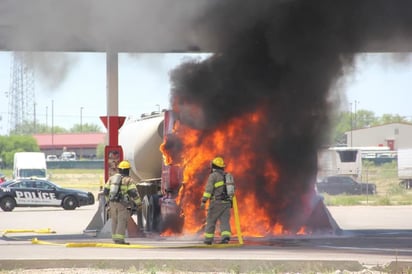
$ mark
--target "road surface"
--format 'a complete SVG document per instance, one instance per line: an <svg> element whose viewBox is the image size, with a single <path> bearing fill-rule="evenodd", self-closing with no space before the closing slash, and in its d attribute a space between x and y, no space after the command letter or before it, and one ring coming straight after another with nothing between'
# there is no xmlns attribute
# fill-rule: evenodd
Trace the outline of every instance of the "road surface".
<svg viewBox="0 0 412 274"><path fill-rule="evenodd" d="M83 233L97 211L97 205L82 207L72 211L66 211L59 208L17 208L11 212L0 211L0 230L4 234L0 241L0 248L2 255L0 261L0 269L70 267L110 267L126 269L144 269L221 272L268 272L273 270L295 272L344 269L351 271L360 271L365 268L381 269L384 274L384 269L401 270L412 268L412 206L361 206L327 207L330 213L342 231L337 235L305 235L293 237L259 238L245 238L242 247L235 241L229 246L215 245L207 247L201 243L201 236L179 238L150 235L143 237L129 238L131 246L119 247L111 246L111 239ZM37 234L47 228L56 233L50 234ZM18 230L29 230L29 232L19 232Z"/></svg>

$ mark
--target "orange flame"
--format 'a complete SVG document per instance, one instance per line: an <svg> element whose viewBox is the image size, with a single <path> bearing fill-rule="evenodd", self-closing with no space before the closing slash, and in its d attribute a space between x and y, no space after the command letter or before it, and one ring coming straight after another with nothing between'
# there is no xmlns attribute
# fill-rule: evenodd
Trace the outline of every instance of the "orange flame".
<svg viewBox="0 0 412 274"><path fill-rule="evenodd" d="M163 161L165 165L169 165L172 164L172 158L170 154L168 154L166 148L165 150L166 142L167 141L163 142L160 146L160 148L159 148L162 153L163 157Z"/></svg>
<svg viewBox="0 0 412 274"><path fill-rule="evenodd" d="M242 233L246 236L263 236L271 234L276 235L288 233L282 224L271 218L269 208L277 202L273 200L271 205L263 204L259 197L260 194L273 193L279 180L279 173L277 165L273 161L261 161L269 152L265 151L256 151L253 140L259 140L259 134L271 134L264 131L264 126L267 121L262 110L233 119L213 132L208 132L196 130L181 124L176 128L176 134L183 144L181 154L181 164L184 168L184 182L176 202L181 205L185 219L183 232L191 234L200 232L204 225L205 219L205 212L199 208L201 199L210 169L210 161L218 155L224 157L226 165L226 171L231 172L234 176L236 184L236 195L238 203ZM259 177L269 183L264 185L263 189L259 189L259 185L250 174L258 172L255 168L258 159L265 164L258 169L263 170ZM172 157L162 143L161 149L168 163L174 162ZM234 217L232 213L231 226L235 235ZM302 229L298 233L305 233Z"/></svg>

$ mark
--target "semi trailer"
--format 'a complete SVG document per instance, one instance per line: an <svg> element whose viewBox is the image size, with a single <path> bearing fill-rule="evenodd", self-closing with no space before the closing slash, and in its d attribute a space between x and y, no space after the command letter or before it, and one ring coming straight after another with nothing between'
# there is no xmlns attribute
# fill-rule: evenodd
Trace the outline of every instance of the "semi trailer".
<svg viewBox="0 0 412 274"><path fill-rule="evenodd" d="M130 175L138 181L137 187L142 201L142 209L137 211L138 217L138 224L140 228L145 231L164 232L166 229L177 233L181 231L184 219L181 209L176 202L177 196L183 181L183 171L181 166L166 163L164 156L160 150L161 145L165 142L167 137L173 134L175 119L173 112L169 111L163 112L153 112L149 114L144 114L139 119L128 119L119 131L119 144L122 148L124 152L124 159L129 161L131 165Z"/></svg>
<svg viewBox="0 0 412 274"><path fill-rule="evenodd" d="M398 167L397 171L398 173L398 177L400 181L400 185L408 189L412 188L412 149L399 149L397 155L397 161Z"/></svg>
<svg viewBox="0 0 412 274"><path fill-rule="evenodd" d="M184 218L180 206L175 202L183 180L183 173L182 168L178 165L166 164L163 156L160 150L160 146L164 143L168 135L173 134L173 129L175 120L173 112L168 111L140 115L142 116L138 118L128 118L119 131L118 139L119 143L119 147L106 147L107 160L105 166L105 171L108 177L117 171L117 164L122 160L128 160L131 165L130 174L137 182L137 188L142 201L142 206L138 208L130 208L133 217L129 222L134 221L136 225L137 229L133 228L134 233L149 232L154 232L161 233L167 230L173 233L179 233L182 229ZM101 191L99 194L99 206L98 210L88 226L85 230L85 233L106 233L110 228L109 208Z"/></svg>

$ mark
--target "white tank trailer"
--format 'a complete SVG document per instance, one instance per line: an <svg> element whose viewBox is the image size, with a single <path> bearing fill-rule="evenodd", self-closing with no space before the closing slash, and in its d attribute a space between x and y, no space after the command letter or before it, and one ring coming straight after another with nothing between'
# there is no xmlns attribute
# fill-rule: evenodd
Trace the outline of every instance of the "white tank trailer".
<svg viewBox="0 0 412 274"><path fill-rule="evenodd" d="M156 178L160 179L162 166L162 155L159 149L160 146L163 141L164 121L163 114L154 114L151 116L144 117L140 119L133 119L127 120L120 130L119 133L119 145L122 146L124 153L124 158L130 162L131 166L131 176L140 181L150 180Z"/></svg>
<svg viewBox="0 0 412 274"><path fill-rule="evenodd" d="M171 111L160 112L154 112L150 114L143 115L138 119L128 119L119 131L119 144L122 148L124 153L124 159L129 161L131 165L131 176L139 182L137 186L143 204L141 209L138 213L138 222L140 229L147 231L162 232L167 229L171 231L180 232L183 225L183 221L181 211L175 201L177 195L182 182L182 172L180 167L171 165L165 165L162 154L159 149L164 139L165 133L168 134L172 133L175 119Z"/></svg>
<svg viewBox="0 0 412 274"><path fill-rule="evenodd" d="M181 210L176 203L176 198L182 182L183 175L180 167L173 165L165 165L163 161L163 156L159 149L164 139L165 134L171 133L173 128L175 120L172 111L164 111L143 115L138 119L128 119L119 131L119 144L122 148L124 153L123 159L129 161L131 165L130 175L138 181L137 186L139 194L142 200L142 207L138 209L132 209L132 213L137 215L137 229L133 228L133 233L140 234L140 232L156 232L160 233L166 230L173 232L181 232L183 225ZM103 194L99 193L99 206L98 210L84 232L88 234L92 233L97 235L110 234L110 220L108 212L108 208Z"/></svg>

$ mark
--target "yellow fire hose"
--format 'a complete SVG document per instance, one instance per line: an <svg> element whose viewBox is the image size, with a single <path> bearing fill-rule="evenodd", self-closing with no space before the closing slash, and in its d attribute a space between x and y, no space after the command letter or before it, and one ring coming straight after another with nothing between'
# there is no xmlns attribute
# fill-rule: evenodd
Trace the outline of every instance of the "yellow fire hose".
<svg viewBox="0 0 412 274"><path fill-rule="evenodd" d="M41 234L52 234L56 232L54 231L53 231L49 228L45 228L47 229L10 229L4 230L2 236L6 236L7 234L14 233L29 233L31 232Z"/></svg>
<svg viewBox="0 0 412 274"><path fill-rule="evenodd" d="M243 245L243 239L240 224L240 222L238 208L236 196L234 196L232 201L233 205L234 215L235 219L235 223L238 239L240 245Z"/></svg>
<svg viewBox="0 0 412 274"><path fill-rule="evenodd" d="M59 244L57 243L50 242L39 240L36 238L31 239L32 244L46 245L63 246L69 248L93 247L112 248L122 248L143 249L166 248L211 248L209 247L218 248L224 248L237 247L242 246L239 244L227 244L221 245L223 244L203 245L192 245L170 246L152 246L148 245L132 244L126 245L122 244L95 242L72 242Z"/></svg>
<svg viewBox="0 0 412 274"><path fill-rule="evenodd" d="M50 242L39 240L36 238L32 238L31 240L32 244L50 245L57 246L63 246L66 244L62 244Z"/></svg>
<svg viewBox="0 0 412 274"><path fill-rule="evenodd" d="M62 244L39 240L36 238L31 239L32 244L51 245L57 246L74 247L95 247L118 248L218 248L239 247L243 245L243 239L240 224L239 213L238 209L237 200L235 195L232 200L235 220L235 223L237 234L239 244L223 244L201 245L194 245L172 246L154 246L134 244L126 245L110 243L86 242L82 242L62 243ZM35 233L44 234L57 233L49 228L44 229L12 229L4 230L2 235L4 236L10 233L28 233L32 232Z"/></svg>

